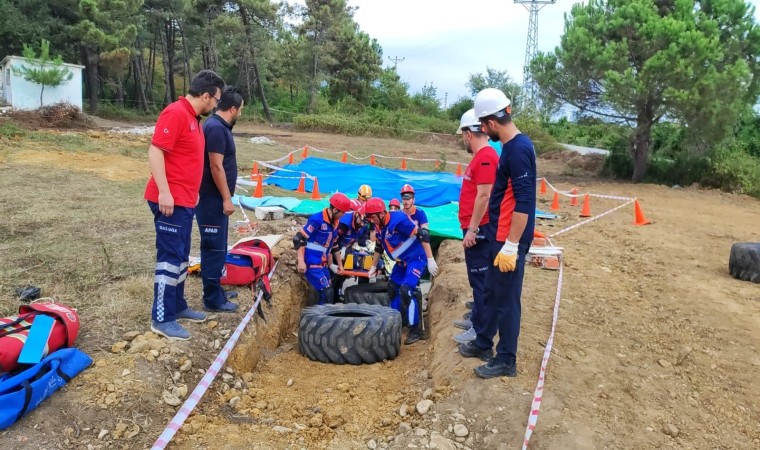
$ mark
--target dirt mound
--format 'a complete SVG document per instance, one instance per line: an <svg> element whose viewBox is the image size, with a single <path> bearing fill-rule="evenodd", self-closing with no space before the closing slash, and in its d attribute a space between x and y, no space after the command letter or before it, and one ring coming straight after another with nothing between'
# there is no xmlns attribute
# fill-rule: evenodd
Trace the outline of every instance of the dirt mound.
<svg viewBox="0 0 760 450"><path fill-rule="evenodd" d="M582 171L588 174L598 174L603 167L605 159L605 155L595 154L583 155L574 151L565 150L563 151L554 151L541 154L540 158L544 160L557 161L565 163L570 171Z"/></svg>
<svg viewBox="0 0 760 450"><path fill-rule="evenodd" d="M76 129L90 129L94 127L93 121L89 118L77 107L68 103L63 102L41 107L35 110L16 110L10 113L11 117L23 125L32 128Z"/></svg>

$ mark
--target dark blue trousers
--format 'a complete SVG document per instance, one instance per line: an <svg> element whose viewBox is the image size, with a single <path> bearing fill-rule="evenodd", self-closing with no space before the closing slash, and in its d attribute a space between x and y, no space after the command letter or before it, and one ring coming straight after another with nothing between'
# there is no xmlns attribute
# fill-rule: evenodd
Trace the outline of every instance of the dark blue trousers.
<svg viewBox="0 0 760 450"><path fill-rule="evenodd" d="M493 261L490 257L490 242L481 230L481 233L477 235L475 246L469 248L465 248L464 252L469 284L473 292L473 305L471 319L472 325L476 333L483 330L484 320L482 316L484 309L486 282L486 274ZM462 235L466 235L467 231L465 228Z"/></svg>
<svg viewBox="0 0 760 450"><path fill-rule="evenodd" d="M520 328L521 310L521 294L524 274L525 258L530 245L520 243L518 249L518 256L516 268L513 272L501 272L497 267L493 266L493 261L504 244L500 242L494 241L489 243L490 253L489 258L491 262L486 273L485 283L486 287L485 292L484 311L479 315L483 320L483 328L477 334L475 345L481 349L493 349L493 340L498 331L499 341L496 347L496 359L503 362L515 362Z"/></svg>
<svg viewBox="0 0 760 450"><path fill-rule="evenodd" d="M214 309L221 307L227 301L220 282L222 275L227 254L229 217L223 214L223 200L221 196L213 194L200 193L200 200L196 209L196 218L200 234L201 274L203 289L203 303L208 307Z"/></svg>
<svg viewBox="0 0 760 450"><path fill-rule="evenodd" d="M148 201L149 206L154 216L154 222L156 233L156 262L154 282L154 299L152 309L152 320L159 322L168 322L176 320L176 313L188 308L184 295L184 283L187 273L191 241L191 233L194 208L175 206L172 215L167 217L160 212L158 204Z"/></svg>

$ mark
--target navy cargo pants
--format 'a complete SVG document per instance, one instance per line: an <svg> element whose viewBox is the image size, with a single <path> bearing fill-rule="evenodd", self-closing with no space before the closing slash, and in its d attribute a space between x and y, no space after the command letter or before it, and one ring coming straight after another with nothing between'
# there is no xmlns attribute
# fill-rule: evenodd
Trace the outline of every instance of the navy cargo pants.
<svg viewBox="0 0 760 450"><path fill-rule="evenodd" d="M473 306L470 320L475 331L477 333L483 330L483 320L482 316L484 309L486 281L486 274L493 261L490 257L490 250L489 241L481 229L476 237L476 245L469 248L465 248L464 252L469 284L473 292ZM467 229L463 229L463 236L467 234Z"/></svg>
<svg viewBox="0 0 760 450"><path fill-rule="evenodd" d="M490 262L486 274L485 283L486 287L485 294L484 311L480 316L483 320L483 330L477 330L475 345L479 348L484 350L493 348L493 340L498 331L499 341L496 347L496 360L511 363L516 361L516 356L521 316L521 297L526 255L530 244L519 243L516 269L512 272L501 272L497 267L493 266L493 261L503 245L503 242L494 241L489 244L490 249L489 256Z"/></svg>
<svg viewBox="0 0 760 450"><path fill-rule="evenodd" d="M220 283L227 254L229 217L223 214L223 200L221 196L213 194L201 193L199 202L196 211L196 218L200 234L201 274L203 289L203 304L210 309L217 309L226 303L225 293Z"/></svg>
<svg viewBox="0 0 760 450"><path fill-rule="evenodd" d="M156 234L156 261L154 281L154 299L152 309L152 320L159 322L170 322L176 320L176 313L188 308L184 295L184 284L187 274L191 241L191 232L194 209L175 205L173 214L167 217L160 212L158 204L148 201L149 206L154 216L154 222Z"/></svg>

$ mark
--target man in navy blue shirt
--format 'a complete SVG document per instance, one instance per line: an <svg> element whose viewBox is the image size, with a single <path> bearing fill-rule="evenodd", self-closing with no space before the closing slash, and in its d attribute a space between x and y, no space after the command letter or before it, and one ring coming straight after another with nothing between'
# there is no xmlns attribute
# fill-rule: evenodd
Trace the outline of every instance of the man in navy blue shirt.
<svg viewBox="0 0 760 450"><path fill-rule="evenodd" d="M499 140L503 147L497 168L488 208L489 220L486 236L491 243L490 254L493 264L486 273L484 301L485 305L485 324L477 333L476 339L469 343L459 345L459 352L466 357L476 357L488 362L474 370L482 379L500 376L516 376L516 356L521 314L521 294L524 271L524 261L532 240L534 230L536 197L536 157L532 141L517 129L511 119L510 100L498 89L488 88L478 93L475 99L475 114L480 119L481 130L493 140ZM493 356L493 340L498 330L499 337L495 356Z"/></svg>
<svg viewBox="0 0 760 450"><path fill-rule="evenodd" d="M232 133L232 129L242 112L244 102L239 90L228 86L222 93L216 111L202 126L206 138L203 174L200 190L200 197L196 212L196 217L201 239L201 273L203 285L203 302L205 310L216 312L233 312L239 308L237 304L229 301L220 283L227 252L229 216L234 212L235 208L231 200L234 193L237 176L236 148Z"/></svg>

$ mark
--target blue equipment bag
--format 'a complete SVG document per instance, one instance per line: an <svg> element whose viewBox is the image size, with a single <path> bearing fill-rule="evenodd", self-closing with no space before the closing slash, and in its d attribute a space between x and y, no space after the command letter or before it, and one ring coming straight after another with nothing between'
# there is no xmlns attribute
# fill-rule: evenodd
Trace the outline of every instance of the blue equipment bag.
<svg viewBox="0 0 760 450"><path fill-rule="evenodd" d="M92 358L76 348L65 348L54 352L35 365L13 375L6 375L0 379L0 431L12 425L27 413L35 408L58 389L92 364Z"/></svg>

